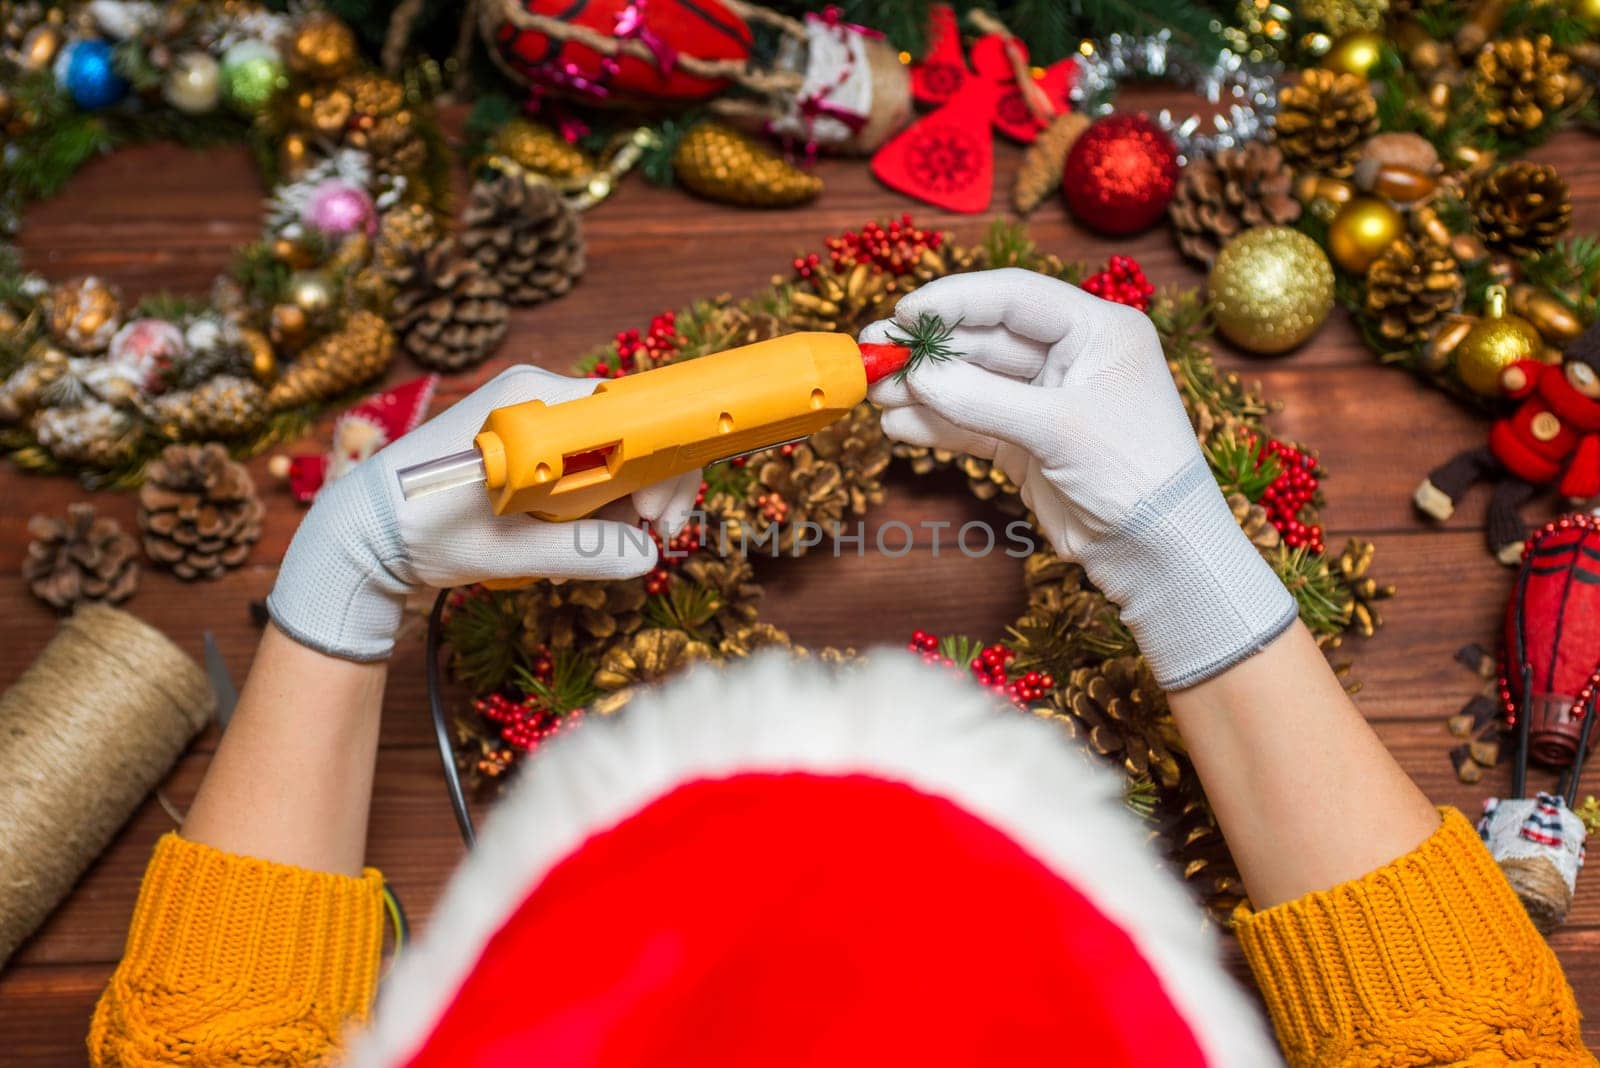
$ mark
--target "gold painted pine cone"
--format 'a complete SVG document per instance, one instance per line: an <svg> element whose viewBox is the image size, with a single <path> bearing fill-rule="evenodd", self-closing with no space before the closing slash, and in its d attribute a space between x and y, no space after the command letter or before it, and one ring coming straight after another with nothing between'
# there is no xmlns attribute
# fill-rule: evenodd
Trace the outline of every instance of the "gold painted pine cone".
<svg viewBox="0 0 1600 1068"><path fill-rule="evenodd" d="M313 342L294 361L272 386L268 394L268 408L274 412L287 410L328 399L371 381L384 373L392 363L394 352L394 336L384 319L368 310L357 310L347 316L343 325Z"/></svg>
<svg viewBox="0 0 1600 1068"><path fill-rule="evenodd" d="M267 418L266 393L255 381L231 375L218 375L192 389L170 392L155 398L151 404L152 415L164 435L174 440L188 441L225 440L245 436L260 428Z"/></svg>
<svg viewBox="0 0 1600 1068"><path fill-rule="evenodd" d="M608 650L594 676L594 684L605 693L589 705L592 712L611 714L621 709L635 696L638 688L672 676L693 663L713 659L714 652L710 645L692 638L681 630L648 627Z"/></svg>
<svg viewBox="0 0 1600 1068"><path fill-rule="evenodd" d="M260 535L264 509L247 469L231 459L222 445L211 443L203 445L171 445L146 466L146 480L139 492L138 522L142 531L145 551L152 561L184 579L211 579L243 564Z"/></svg>
<svg viewBox="0 0 1600 1068"><path fill-rule="evenodd" d="M1372 264L1367 271L1366 313L1376 319L1378 335L1395 348L1412 346L1426 340L1442 317L1459 309L1465 294L1465 278L1456 260L1447 249L1422 236L1408 236L1395 241Z"/></svg>
<svg viewBox="0 0 1600 1068"><path fill-rule="evenodd" d="M1481 237L1492 249L1520 258L1546 251L1555 245L1571 224L1572 208L1569 188L1553 166L1518 159L1480 175L1470 186L1468 197Z"/></svg>
<svg viewBox="0 0 1600 1068"><path fill-rule="evenodd" d="M1280 90L1275 142L1287 160L1299 169L1335 177L1348 177L1363 142L1378 129L1376 102L1366 81L1353 75L1317 69L1304 70L1298 83Z"/></svg>
<svg viewBox="0 0 1600 1068"><path fill-rule="evenodd" d="M684 134L673 152L672 161L675 177L690 191L709 200L741 206L762 208L793 206L815 198L822 190L822 179L787 162L779 154L733 128L713 120L700 120Z"/></svg>
<svg viewBox="0 0 1600 1068"><path fill-rule="evenodd" d="M1227 498L1227 502L1235 518L1243 531L1258 548L1267 549L1275 548L1281 541L1281 534L1271 522L1265 508L1259 504L1253 503L1243 493L1232 493Z"/></svg>
<svg viewBox="0 0 1600 1068"><path fill-rule="evenodd" d="M518 592L517 599L522 615L522 640L526 651L531 654L546 650L553 652L608 643L627 638L640 629L644 621L642 611L646 598L644 587L638 580L552 582L541 580Z"/></svg>
<svg viewBox="0 0 1600 1068"><path fill-rule="evenodd" d="M83 602L122 603L136 592L140 575L136 543L113 518L97 515L93 505L81 502L70 504L66 518L36 515L27 524L31 538L20 570L35 596L57 609L70 609Z"/></svg>
<svg viewBox="0 0 1600 1068"><path fill-rule="evenodd" d="M1504 138L1521 138L1540 128L1546 121L1573 101L1581 91L1581 83L1572 72L1570 58L1556 49L1550 36L1542 34L1532 37L1515 37L1494 41L1477 54L1474 70L1474 89L1486 108L1485 117L1491 127Z"/></svg>

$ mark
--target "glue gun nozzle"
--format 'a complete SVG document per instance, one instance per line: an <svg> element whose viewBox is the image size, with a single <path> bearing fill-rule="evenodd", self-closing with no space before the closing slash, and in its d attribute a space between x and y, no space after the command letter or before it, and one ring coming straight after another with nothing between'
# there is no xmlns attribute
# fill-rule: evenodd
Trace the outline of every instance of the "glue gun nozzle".
<svg viewBox="0 0 1600 1068"><path fill-rule="evenodd" d="M481 454L475 447L401 469L396 474L403 500L414 500L431 494L453 490L465 486L480 484L486 480L486 472Z"/></svg>

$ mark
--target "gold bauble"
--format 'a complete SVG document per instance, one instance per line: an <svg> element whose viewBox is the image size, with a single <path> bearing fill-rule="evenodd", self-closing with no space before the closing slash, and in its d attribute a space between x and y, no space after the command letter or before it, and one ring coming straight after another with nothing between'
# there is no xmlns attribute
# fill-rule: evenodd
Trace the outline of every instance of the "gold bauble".
<svg viewBox="0 0 1600 1068"><path fill-rule="evenodd" d="M259 383L268 384L277 376L277 360L271 343L267 337L258 330L245 328L239 331L240 338L249 354L251 374Z"/></svg>
<svg viewBox="0 0 1600 1068"><path fill-rule="evenodd" d="M62 29L57 25L44 24L36 27L24 38L18 60L19 64L25 71L36 72L48 69L59 53L64 39Z"/></svg>
<svg viewBox="0 0 1600 1068"><path fill-rule="evenodd" d="M1321 67L1336 72L1350 74L1364 79L1369 78L1372 70L1380 60L1384 42L1382 36L1375 32L1362 30L1349 33L1337 39L1321 60Z"/></svg>
<svg viewBox="0 0 1600 1068"><path fill-rule="evenodd" d="M1458 377L1472 392L1485 396L1500 396L1500 378L1503 371L1519 360L1538 357L1544 346L1538 330L1526 320L1507 311L1507 296L1504 287L1494 286L1489 289L1486 313L1462 339L1452 353Z"/></svg>
<svg viewBox="0 0 1600 1068"><path fill-rule="evenodd" d="M1328 251L1335 263L1348 272L1362 274L1392 242L1402 236L1405 230L1404 220L1399 211L1386 201L1370 196L1360 196L1348 201L1330 223L1327 238Z"/></svg>
<svg viewBox="0 0 1600 1068"><path fill-rule="evenodd" d="M293 350L299 348L305 341L309 323L306 313L294 304L278 304L272 308L269 314L269 334L273 343L286 349Z"/></svg>
<svg viewBox="0 0 1600 1068"><path fill-rule="evenodd" d="M286 61L290 70L312 80L330 80L340 77L354 67L358 58L357 45L353 31L341 20L328 12L313 12L300 19L293 29L286 52Z"/></svg>
<svg viewBox="0 0 1600 1068"><path fill-rule="evenodd" d="M337 297L333 284L328 275L315 271L299 271L289 277L288 284L288 295L293 304L314 319L331 309Z"/></svg>
<svg viewBox="0 0 1600 1068"><path fill-rule="evenodd" d="M1334 274L1325 252L1309 237L1289 227L1273 226L1249 230L1230 241L1216 258L1208 282L1216 325L1223 334L1244 349L1261 354L1275 354L1288 351L1308 339L1325 322L1334 302Z"/></svg>
<svg viewBox="0 0 1600 1068"><path fill-rule="evenodd" d="M1571 0L1570 7L1571 14L1588 28L1591 33L1600 33L1600 0Z"/></svg>

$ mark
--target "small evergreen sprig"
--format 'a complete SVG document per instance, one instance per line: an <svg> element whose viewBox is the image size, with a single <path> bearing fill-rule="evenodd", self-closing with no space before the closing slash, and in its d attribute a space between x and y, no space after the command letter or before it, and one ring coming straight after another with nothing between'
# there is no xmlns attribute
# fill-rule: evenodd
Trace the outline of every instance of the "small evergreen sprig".
<svg viewBox="0 0 1600 1068"><path fill-rule="evenodd" d="M1203 446L1203 451L1224 496L1240 493L1253 503L1259 501L1263 493L1281 473L1281 465L1275 456L1265 452L1264 438L1256 435L1222 433L1217 435Z"/></svg>
<svg viewBox="0 0 1600 1068"><path fill-rule="evenodd" d="M888 336L889 342L910 348L910 356L906 363L896 374L896 380L902 380L925 361L940 362L965 355L949 343L961 320L948 324L939 316L931 312L922 312L911 326L904 328L904 333L891 332Z"/></svg>
<svg viewBox="0 0 1600 1068"><path fill-rule="evenodd" d="M515 672L517 684L523 692L537 698L547 711L559 716L586 707L603 693L594 683L597 666L593 661L574 650L560 650L553 655L551 675L548 680L537 679L526 666L519 665Z"/></svg>

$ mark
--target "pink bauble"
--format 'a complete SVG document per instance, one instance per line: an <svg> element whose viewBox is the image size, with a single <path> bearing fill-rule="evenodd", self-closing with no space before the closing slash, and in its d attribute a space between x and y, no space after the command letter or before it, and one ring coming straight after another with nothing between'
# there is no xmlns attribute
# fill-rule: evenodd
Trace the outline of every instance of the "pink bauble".
<svg viewBox="0 0 1600 1068"><path fill-rule="evenodd" d="M302 214L302 221L308 227L329 236L345 236L363 232L370 237L376 233L378 222L374 204L366 190L338 179L329 179L316 186L307 201Z"/></svg>
<svg viewBox="0 0 1600 1068"><path fill-rule="evenodd" d="M141 318L130 321L120 328L110 342L107 358L109 363L129 368L144 393L158 393L165 388L167 372L185 353L184 333L175 323L155 318Z"/></svg>

